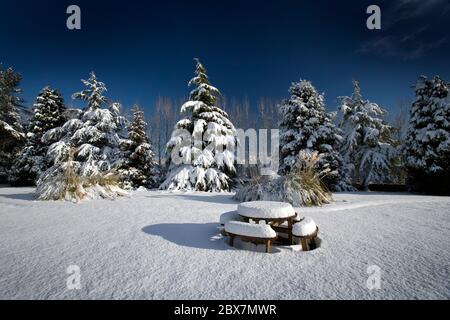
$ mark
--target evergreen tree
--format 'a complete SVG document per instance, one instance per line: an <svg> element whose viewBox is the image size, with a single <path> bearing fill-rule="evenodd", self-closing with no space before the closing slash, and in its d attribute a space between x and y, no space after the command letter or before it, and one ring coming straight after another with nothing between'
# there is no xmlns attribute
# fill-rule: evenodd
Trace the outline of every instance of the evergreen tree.
<svg viewBox="0 0 450 320"><path fill-rule="evenodd" d="M302 80L292 84L289 91L292 96L288 99L284 100L280 107L280 142L281 146L280 153L280 173L286 175L295 167L298 156L301 151L317 151L320 158L316 165L316 171L322 173L321 178L328 188L333 191L339 191L350 190L353 188L343 170L344 166L343 160L337 149L338 144L342 138L339 131L333 123L334 114L325 112L324 101L323 95L319 94L310 82L305 80Z"/></svg>
<svg viewBox="0 0 450 320"><path fill-rule="evenodd" d="M420 76L415 89L416 95L416 99L412 106L409 126L404 149L405 161L408 173L408 180L413 190L420 191L449 194L448 182L450 177L450 84L437 76L433 79L428 79L424 76Z"/></svg>
<svg viewBox="0 0 450 320"><path fill-rule="evenodd" d="M384 182L389 181L390 167L391 160L395 155L395 151L392 145L390 130L391 132L391 127L385 123L382 117L386 112L375 103L363 99L358 81L353 81L353 85L354 91L351 97L345 96L339 98L340 102L339 110L342 112L342 118L341 127L344 133L344 137L342 149L342 153L347 164L347 170L352 175L355 182L361 184L364 189L368 189L369 182Z"/></svg>
<svg viewBox="0 0 450 320"><path fill-rule="evenodd" d="M74 94L72 98L82 100L86 105L77 118L70 119L62 126L47 131L42 138L42 142L51 144L48 150L46 160L52 166L42 174L38 181L38 194L41 199L54 199L61 195L60 190L65 190L64 186L56 185L68 180L61 179L55 182L56 177L61 177L66 170L69 162L72 169L79 178L85 191L85 195L90 198L101 197L113 197L122 192L115 188L116 181L111 172L118 168L121 162L120 138L118 134L123 125L124 120L120 113L120 105L116 103L110 104L108 108L104 108L107 104L107 98L103 95L106 90L106 86L96 78L95 74L91 73L89 80L82 80L87 89ZM74 153L69 157L72 149Z"/></svg>
<svg viewBox="0 0 450 320"><path fill-rule="evenodd" d="M177 190L222 191L230 190L231 177L235 175L234 158L234 151L236 143L235 129L226 112L216 106L217 98L220 94L219 90L210 84L205 69L197 58L195 77L189 81L189 86L197 86L190 94L190 99L181 108L181 113L186 116L177 123L167 146L170 166L166 179L161 186L162 189Z"/></svg>
<svg viewBox="0 0 450 320"><path fill-rule="evenodd" d="M149 188L157 186L159 179L159 175L158 164L153 153L151 144L146 132L147 126L143 112L137 105L132 108L133 116L132 122L128 125L128 138L121 143L124 150L124 159L119 171L121 178L123 187L126 189L134 189L141 186Z"/></svg>
<svg viewBox="0 0 450 320"><path fill-rule="evenodd" d="M19 87L22 78L19 74L15 73L12 68L4 69L0 63L0 150L0 183L7 182L12 163L20 147L25 140L18 110L22 105L22 100L19 95L22 91Z"/></svg>
<svg viewBox="0 0 450 320"><path fill-rule="evenodd" d="M44 87L41 91L36 99L36 103L34 104L33 115L28 126L28 131L26 136L27 140L25 147L20 152L14 163L10 179L10 182L15 185L34 185L39 175L48 168L45 159L48 147L49 146L41 141L43 134L51 129L61 126L65 120L64 113L66 109L64 103L63 99L59 92L49 87Z"/></svg>

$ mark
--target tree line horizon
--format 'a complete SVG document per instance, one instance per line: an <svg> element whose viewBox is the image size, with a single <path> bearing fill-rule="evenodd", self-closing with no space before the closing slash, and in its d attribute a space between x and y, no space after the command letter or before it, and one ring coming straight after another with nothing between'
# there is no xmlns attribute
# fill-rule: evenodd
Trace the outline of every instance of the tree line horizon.
<svg viewBox="0 0 450 320"><path fill-rule="evenodd" d="M231 177L237 175L232 152L226 145L235 145L236 128L244 129L281 129L280 143L281 171L285 175L299 166L297 156L303 149L319 151L320 172L331 171L335 176L329 183L333 190L348 190L352 188L347 171L355 171L356 178L366 189L371 181L400 182L407 180L401 167L404 161L410 166L416 166L411 159L416 159L419 166L427 166L426 158L436 162L431 165L431 174L438 172L447 166L440 159L448 143L447 117L449 84L436 75L432 80L420 75L415 89L416 99L410 112L406 112L406 104L402 104L402 108L394 120L388 123L385 110L375 102L364 99L359 82L353 79L353 96L339 96L340 106L336 112L326 112L323 92L316 89L310 80L301 80L293 83L289 89L290 97L279 102L268 98L262 98L258 101L256 110L252 110L249 98L228 100L219 90L210 84L205 68L196 58L197 64L195 74L187 86L196 86L181 108L170 98L158 97L152 115L145 117L137 104L133 106L134 119L130 120L125 107L103 95L107 90L105 84L97 79L95 73L91 72L89 80L81 80L87 89L73 94L72 98L88 103L84 109L66 109L60 92L46 86L37 98L35 106L47 103L51 107L62 104L67 122L63 127L55 127L44 134L41 141L53 142L52 149L58 148L58 136L71 145L70 130L79 135L100 135L93 140L110 139L117 140L115 146L119 149L118 139L127 139L119 133L124 127L139 140L127 143L138 149L144 145L152 160L156 158L160 167L172 157L168 153L183 140L180 130L185 129L194 137L199 133L208 133L216 147L223 144L221 152L202 150L206 146L204 138L201 146L182 146L178 154L193 165L188 174L185 167L175 168L170 161L164 164L168 171L177 171L172 178L179 181L187 179L204 179L206 174L213 174L207 179L216 179L217 186L211 190L231 190ZM36 130L36 118L42 110L34 110L33 122L22 127L20 123L27 122L13 111L17 108L24 109L20 85L22 77L10 68L4 70L2 65L2 104L3 111L2 130L23 137L32 137L29 131ZM436 140L437 153L424 149L423 154L415 154L411 139L413 135L424 141ZM80 145L77 154L92 160L92 155L101 150L94 145ZM431 127L423 127L424 120L419 117L428 117ZM96 170L101 170L103 160L94 165ZM98 147L107 148L111 141L106 141ZM187 112L190 116L180 120L180 115ZM410 148L406 159L403 154L405 148ZM199 190L208 189L204 182ZM220 172L221 166L225 166L226 173ZM101 111L102 106L108 106L109 110ZM98 128L108 130L102 135ZM143 156L134 153L130 150L128 155ZM109 159L104 153L99 159ZM58 112L54 110L48 114L52 116ZM149 127L144 120L149 119ZM206 169L213 164L215 168ZM149 140L144 131L148 131ZM169 189L175 186L169 183Z"/></svg>
<svg viewBox="0 0 450 320"><path fill-rule="evenodd" d="M228 113L231 120L236 127L245 130L252 128L256 130L261 129L278 129L279 120L279 106L285 97L270 97L261 95L260 97L251 99L248 95L239 96L221 94L218 98L218 106ZM180 106L187 100L188 95L176 97L171 97L158 94L152 103L134 103L127 105L120 103L124 117L131 118L133 107L137 106L145 113L145 118L149 125L147 131L155 147L155 154L160 164L165 159L164 154L166 142L170 139L170 135L174 126L181 116L180 111ZM398 128L399 132L404 135L409 115L409 109L413 99L404 97L399 99L395 104L394 111L389 108L382 106L386 112L385 118L394 128ZM32 113L34 101L27 102L32 105L26 106L23 99L22 104L24 116L22 119L24 125ZM337 102L332 108L328 103L325 106L328 112L338 112L338 103L339 95L332 100ZM67 109L82 109L82 106L76 106L71 96L67 105ZM49 87L55 89L64 97L65 94L52 85L46 85L42 88ZM349 92L351 92L352 85L349 81ZM22 78L22 72L17 74ZM319 91L324 95L326 91ZM288 92L288 87L286 90L286 96Z"/></svg>

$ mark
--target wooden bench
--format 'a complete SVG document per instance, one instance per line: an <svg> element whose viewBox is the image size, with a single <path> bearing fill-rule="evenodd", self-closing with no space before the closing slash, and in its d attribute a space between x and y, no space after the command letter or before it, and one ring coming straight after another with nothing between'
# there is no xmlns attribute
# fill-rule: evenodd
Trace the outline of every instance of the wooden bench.
<svg viewBox="0 0 450 320"><path fill-rule="evenodd" d="M275 231L285 233L287 234L291 232L292 228L292 225L296 223L300 222L305 218L301 217L297 212L296 214L292 220L292 224L290 227L289 222L290 221L282 221L282 223L279 223L271 224L271 226Z"/></svg>
<svg viewBox="0 0 450 320"><path fill-rule="evenodd" d="M317 245L316 243L316 239L318 235L319 229L320 228L316 227L316 231L313 234L305 236L298 236L292 235L295 237L300 239L303 251L308 251L308 240L309 242L309 248L311 249L315 249Z"/></svg>
<svg viewBox="0 0 450 320"><path fill-rule="evenodd" d="M232 221L244 221L242 217L239 215L237 211L229 211L231 212L226 212L221 215L220 218L220 223L223 227L227 222Z"/></svg>
<svg viewBox="0 0 450 320"><path fill-rule="evenodd" d="M225 233L229 236L230 240L230 245L234 247L234 238L237 237L241 238L241 240L251 242L256 244L261 243L265 243L266 247L266 253L270 253L270 249L271 241L275 240L277 236L276 232L272 229L270 225L264 224L253 224L244 222L234 221L230 221L225 224Z"/></svg>
<svg viewBox="0 0 450 320"><path fill-rule="evenodd" d="M292 220L291 223L285 221L281 223L270 223L271 227L278 233L282 234L286 234L288 238L287 238L283 241L279 241L284 245L291 245L292 243L292 230L293 224L294 224L303 220L305 218L301 217L297 212L296 214ZM283 237L279 237L279 239L284 239Z"/></svg>
<svg viewBox="0 0 450 320"><path fill-rule="evenodd" d="M280 232L288 234L288 241L290 245L292 242L292 234L291 232L293 224L297 221L300 221L299 215L295 211L292 215L279 218L274 217L270 218L266 217L258 217L255 213L248 216L240 215L246 223L251 221L257 224L263 222L271 226L276 232Z"/></svg>
<svg viewBox="0 0 450 320"><path fill-rule="evenodd" d="M294 225L292 229L292 233L293 237L300 239L303 251L308 251L308 240L310 243L310 248L315 249L316 247L316 240L319 230L312 218L306 217Z"/></svg>

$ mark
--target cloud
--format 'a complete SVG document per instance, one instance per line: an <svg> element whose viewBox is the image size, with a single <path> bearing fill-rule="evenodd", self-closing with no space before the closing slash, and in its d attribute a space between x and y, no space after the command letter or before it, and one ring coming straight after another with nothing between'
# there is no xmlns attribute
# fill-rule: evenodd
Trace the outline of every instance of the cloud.
<svg viewBox="0 0 450 320"><path fill-rule="evenodd" d="M369 39L362 42L357 50L359 53L379 55L389 57L398 57L408 60L416 59L421 57L428 53L441 47L446 44L449 39L447 30L449 29L448 22L449 20L447 15L450 11L450 3L446 0L398 0L382 7L382 30L376 33L368 34Z"/></svg>
<svg viewBox="0 0 450 320"><path fill-rule="evenodd" d="M357 52L368 54L374 54L389 57L401 57L406 60L411 60L419 58L423 56L430 51L438 48L447 43L449 37L445 37L431 41L416 41L414 36L410 36L407 40L405 36L402 40L399 36L386 36L382 37L378 37L374 40L363 42Z"/></svg>
<svg viewBox="0 0 450 320"><path fill-rule="evenodd" d="M398 0L388 12L392 19L394 23L403 20L413 19L419 17L427 15L431 12L445 4L448 0Z"/></svg>

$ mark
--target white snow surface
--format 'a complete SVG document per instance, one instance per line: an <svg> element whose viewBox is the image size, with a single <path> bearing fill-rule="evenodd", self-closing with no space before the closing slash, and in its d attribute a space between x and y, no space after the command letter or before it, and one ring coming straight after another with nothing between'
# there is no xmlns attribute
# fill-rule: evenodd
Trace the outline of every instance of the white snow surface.
<svg viewBox="0 0 450 320"><path fill-rule="evenodd" d="M238 213L244 217L253 218L284 218L291 217L295 215L295 211L291 204L283 202L269 201L252 201L238 204Z"/></svg>
<svg viewBox="0 0 450 320"><path fill-rule="evenodd" d="M241 245L238 239L232 248L220 233L219 220L221 214L238 209L230 193L176 193L164 191L141 191L114 201L101 199L78 203L33 201L33 188L0 188L0 299L265 299L450 299L450 198L389 193L334 193L335 203L315 208L296 208L300 215L312 217L320 229L318 249L302 253L300 246L288 247L271 246L272 253L264 254L265 245ZM77 265L80 269L81 290L67 290L66 283L68 278L67 267ZM381 285L379 290L369 290L366 283L372 266L380 267Z"/></svg>
<svg viewBox="0 0 450 320"><path fill-rule="evenodd" d="M293 235L298 236L306 236L311 235L317 230L317 226L314 221L311 217L305 217L302 221L294 224L292 230Z"/></svg>
<svg viewBox="0 0 450 320"><path fill-rule="evenodd" d="M269 225L265 224L259 224L243 222L235 221L230 221L225 224L225 231L234 234L244 236L262 238L275 238L277 234Z"/></svg>

